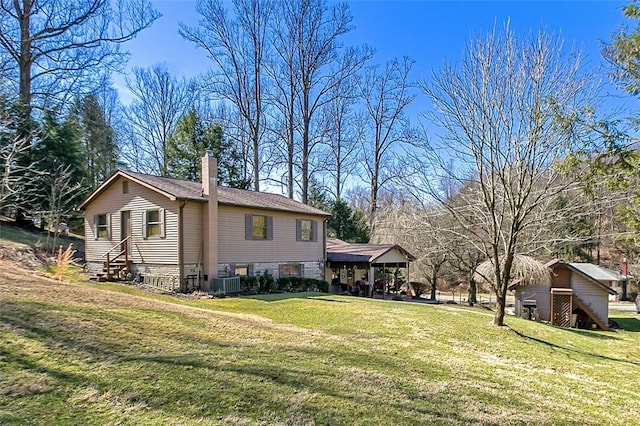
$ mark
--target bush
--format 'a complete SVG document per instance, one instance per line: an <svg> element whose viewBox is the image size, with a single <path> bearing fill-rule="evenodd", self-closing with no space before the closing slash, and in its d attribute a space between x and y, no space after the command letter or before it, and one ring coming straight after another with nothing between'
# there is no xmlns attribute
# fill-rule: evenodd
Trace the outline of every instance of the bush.
<svg viewBox="0 0 640 426"><path fill-rule="evenodd" d="M263 274L262 275L258 275L259 291L260 292L265 292L269 293L273 291L275 281L273 277L269 272L268 270L265 270Z"/></svg>
<svg viewBox="0 0 640 426"><path fill-rule="evenodd" d="M431 287L429 284L421 282L412 281L410 284L414 294L413 295L414 298L419 298L421 295L426 293Z"/></svg>
<svg viewBox="0 0 640 426"><path fill-rule="evenodd" d="M280 277L277 281L276 285L279 290L291 292L295 292L318 291L327 293L330 285L325 281L311 278L289 277Z"/></svg>
<svg viewBox="0 0 640 426"><path fill-rule="evenodd" d="M241 288L243 293L248 294L254 293L257 289L258 285L258 278L255 276L240 276Z"/></svg>

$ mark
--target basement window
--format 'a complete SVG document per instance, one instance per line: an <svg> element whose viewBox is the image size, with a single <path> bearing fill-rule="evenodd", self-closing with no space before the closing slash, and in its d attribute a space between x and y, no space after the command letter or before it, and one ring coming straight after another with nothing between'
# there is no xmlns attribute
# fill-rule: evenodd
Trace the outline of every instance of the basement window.
<svg viewBox="0 0 640 426"><path fill-rule="evenodd" d="M303 277L304 273L304 265L297 263L292 263L290 264L283 264L279 265L279 277Z"/></svg>

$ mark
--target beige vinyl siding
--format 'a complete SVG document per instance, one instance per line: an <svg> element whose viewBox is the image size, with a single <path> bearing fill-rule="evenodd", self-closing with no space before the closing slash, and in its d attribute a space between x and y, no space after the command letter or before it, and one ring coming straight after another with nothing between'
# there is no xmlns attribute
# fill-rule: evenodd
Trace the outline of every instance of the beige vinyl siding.
<svg viewBox="0 0 640 426"><path fill-rule="evenodd" d="M183 232L184 264L198 264L202 265L203 259L202 249L203 239L202 209L203 203L193 202L187 202L183 210L184 217L183 220Z"/></svg>
<svg viewBox="0 0 640 426"><path fill-rule="evenodd" d="M376 259L375 262L376 264L391 263L397 263L408 262L405 256L397 250L393 249Z"/></svg>
<svg viewBox="0 0 640 426"><path fill-rule="evenodd" d="M606 323L608 322L608 292L589 280L583 276L574 272L572 275L572 286L574 293L588 305L589 305L600 319Z"/></svg>
<svg viewBox="0 0 640 426"><path fill-rule="evenodd" d="M121 240L121 212L129 209L131 216L131 246L130 258L136 264L177 264L177 236L179 201L173 201L132 181L128 182L128 193L123 194L122 177L107 188L103 193L87 206L85 213L86 259L90 262L100 262L105 261L103 255ZM155 237L143 238L143 215L150 209L164 209L164 238ZM110 220L111 232L109 240L96 240L94 233L94 216L99 214L110 214Z"/></svg>
<svg viewBox="0 0 640 426"><path fill-rule="evenodd" d="M319 236L318 241L296 241L296 219L309 219L317 221L318 232L322 232L323 217L281 212L242 208L233 206L219 205L219 226L218 230L219 242L219 263L256 263L260 262L279 263L314 261L322 260L324 256L323 238ZM245 240L245 214L272 216L273 240Z"/></svg>

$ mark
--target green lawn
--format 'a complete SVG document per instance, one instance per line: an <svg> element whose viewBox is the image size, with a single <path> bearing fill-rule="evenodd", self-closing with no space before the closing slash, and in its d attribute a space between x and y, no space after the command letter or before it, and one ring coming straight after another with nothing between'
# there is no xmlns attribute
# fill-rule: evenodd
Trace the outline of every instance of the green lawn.
<svg viewBox="0 0 640 426"><path fill-rule="evenodd" d="M2 219L0 219L0 243L11 243L24 244L30 246L41 245L43 248L47 242L47 232L37 232L32 229L27 229L16 226L10 222ZM84 251L84 241L81 237L74 235L71 236L58 238L57 243L65 248L66 248L69 243L73 243L74 250ZM50 235L50 243L53 243L53 234Z"/></svg>
<svg viewBox="0 0 640 426"><path fill-rule="evenodd" d="M494 314L488 310L451 305L428 305L313 294L287 298L231 298L211 300L186 300L145 293L134 288L112 284L63 284L0 266L0 424L162 424L303 425L548 424L603 425L640 424L636 407L640 398L640 322L634 313L622 313L615 319L629 331L609 332L567 330L508 317L509 328L500 329L489 325Z"/></svg>

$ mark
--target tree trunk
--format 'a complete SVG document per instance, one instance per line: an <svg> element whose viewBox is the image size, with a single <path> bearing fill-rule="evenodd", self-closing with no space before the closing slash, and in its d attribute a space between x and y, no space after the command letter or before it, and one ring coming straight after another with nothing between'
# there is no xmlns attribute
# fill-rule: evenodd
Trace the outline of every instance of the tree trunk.
<svg viewBox="0 0 640 426"><path fill-rule="evenodd" d="M505 307L506 303L506 294L500 295L496 294L496 310L493 321L493 325L498 326L504 326Z"/></svg>
<svg viewBox="0 0 640 426"><path fill-rule="evenodd" d="M472 307L477 303L477 284L473 278L471 278L469 282L468 297L468 305Z"/></svg>
<svg viewBox="0 0 640 426"><path fill-rule="evenodd" d="M19 88L20 104L20 118L21 122L18 131L18 137L23 138L29 137L30 129L30 121L32 109L32 96L31 92L32 78L31 74L33 62L32 53L32 40L30 32L31 0L25 0L23 4L23 9L21 12L20 29Z"/></svg>
<svg viewBox="0 0 640 426"><path fill-rule="evenodd" d="M294 196L294 179L295 145L294 124L294 120L293 111L289 111L287 135L288 139L288 147L287 169L288 167L287 174L288 182L287 180L288 197L293 200ZM290 99L291 105L293 105L293 99Z"/></svg>
<svg viewBox="0 0 640 426"><path fill-rule="evenodd" d="M430 281L431 287L430 296L430 300L435 301L436 299L436 293L437 287L436 289L437 278L438 268L433 267Z"/></svg>
<svg viewBox="0 0 640 426"><path fill-rule="evenodd" d="M306 118L303 125L302 148L301 175L302 179L301 185L302 187L302 195L301 200L303 204L307 204L308 200L309 178L309 160L310 154L309 150L310 142L309 140L310 136L310 120Z"/></svg>
<svg viewBox="0 0 640 426"><path fill-rule="evenodd" d="M259 192L260 188L259 181L259 141L256 135L252 135L253 149L253 173L254 187L254 191Z"/></svg>

